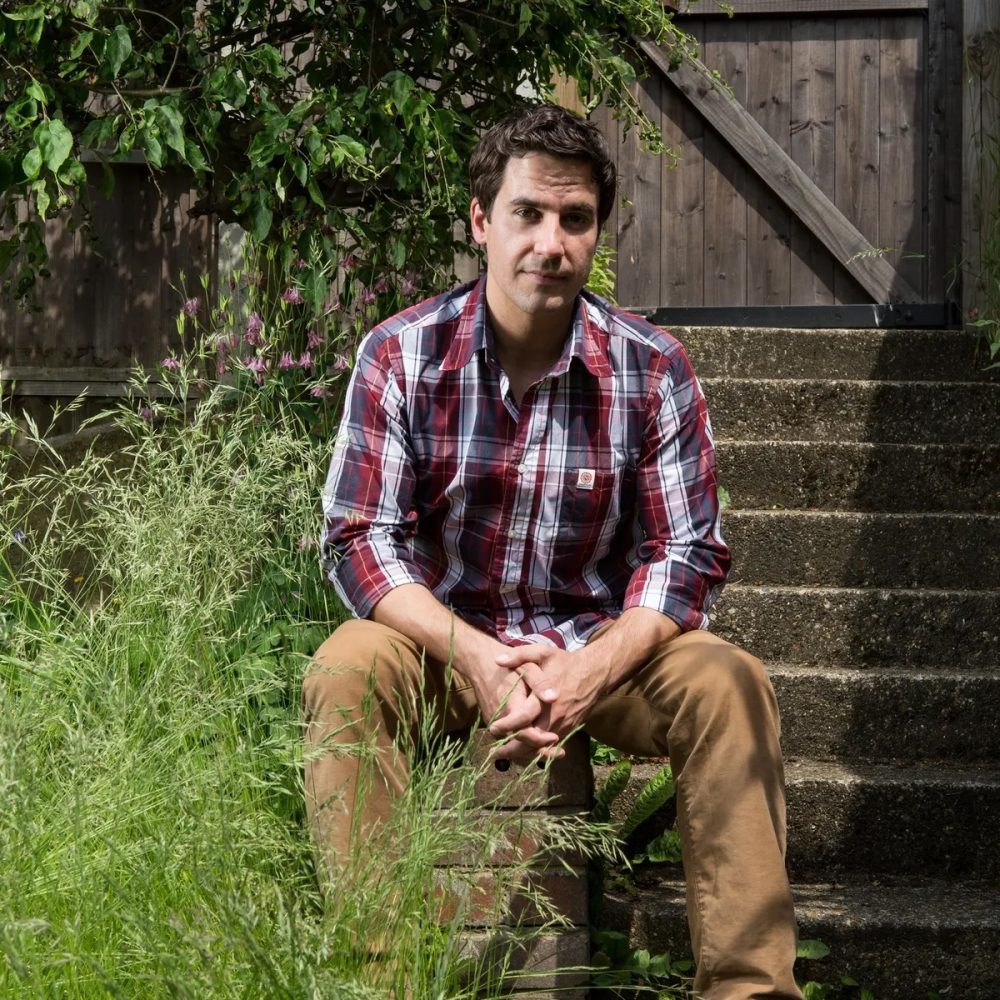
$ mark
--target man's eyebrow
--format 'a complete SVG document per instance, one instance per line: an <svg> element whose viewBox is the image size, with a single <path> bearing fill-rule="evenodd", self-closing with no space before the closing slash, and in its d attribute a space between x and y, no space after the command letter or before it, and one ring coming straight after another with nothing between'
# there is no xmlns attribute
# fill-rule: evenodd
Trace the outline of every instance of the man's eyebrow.
<svg viewBox="0 0 1000 1000"><path fill-rule="evenodd" d="M570 203L562 206L562 213L573 212L583 213L592 215L596 214L594 206L586 202L580 202L576 203ZM541 209L544 207L542 203L533 199L524 196L511 199L509 204L513 207L527 207Z"/></svg>

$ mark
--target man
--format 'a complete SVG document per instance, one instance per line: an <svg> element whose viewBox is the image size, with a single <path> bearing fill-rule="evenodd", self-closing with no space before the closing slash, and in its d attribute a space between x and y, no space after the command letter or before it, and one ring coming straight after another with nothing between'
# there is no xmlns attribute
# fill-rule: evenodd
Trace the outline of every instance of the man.
<svg viewBox="0 0 1000 1000"><path fill-rule="evenodd" d="M577 727L631 754L670 755L676 779L697 995L712 1000L801 997L792 977L796 929L784 863L784 796L777 707L761 663L706 631L707 611L729 568L729 554L721 536L713 444L704 399L682 348L670 335L582 290L615 195L615 169L600 131L565 110L546 105L522 111L486 132L471 161L471 235L487 249L486 277L395 315L372 331L360 347L325 492L325 553L330 578L355 616L319 649L303 688L311 754L306 777L310 821L330 860L349 849L360 762L330 747L375 735L381 776L359 804L361 830L386 817L406 778L406 762L391 750L401 710L421 678L446 731L465 729L480 716L499 740L498 759L559 755L558 741ZM367 718L359 707L373 682L374 708Z"/></svg>

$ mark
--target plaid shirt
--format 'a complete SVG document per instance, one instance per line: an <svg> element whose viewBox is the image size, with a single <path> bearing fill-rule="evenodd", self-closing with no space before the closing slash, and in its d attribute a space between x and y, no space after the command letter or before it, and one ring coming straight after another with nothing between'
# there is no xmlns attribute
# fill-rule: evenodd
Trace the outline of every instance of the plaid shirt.
<svg viewBox="0 0 1000 1000"><path fill-rule="evenodd" d="M360 345L324 493L324 568L342 600L359 617L366 617L385 594L401 584L420 582L464 620L507 643L544 642L568 649L580 648L595 629L634 605L659 610L687 629L708 627L708 609L724 581L731 560L720 530L713 440L703 395L681 345L668 334L584 291L578 299L571 335L556 366L517 403L493 350L485 309L485 281L481 279L403 311L372 330Z"/></svg>

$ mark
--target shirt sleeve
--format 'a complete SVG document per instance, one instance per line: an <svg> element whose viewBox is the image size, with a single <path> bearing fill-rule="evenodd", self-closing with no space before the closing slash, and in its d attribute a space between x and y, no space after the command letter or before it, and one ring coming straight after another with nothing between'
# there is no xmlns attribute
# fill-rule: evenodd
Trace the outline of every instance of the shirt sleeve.
<svg viewBox="0 0 1000 1000"><path fill-rule="evenodd" d="M637 466L638 515L644 538L639 548L640 566L632 573L623 607L646 607L658 610L678 623L683 631L709 627L708 609L722 588L730 566L731 556L722 536L714 444L705 398L684 351L680 350L670 358L666 371L653 390L647 405L646 441Z"/></svg>
<svg viewBox="0 0 1000 1000"><path fill-rule="evenodd" d="M362 344L349 385L323 496L324 528L322 554L324 572L347 607L359 618L366 618L379 600L394 588L407 583L425 583L411 556L409 543L418 519L412 503L415 485L414 458L406 417L405 400L391 368L388 350L370 335Z"/></svg>

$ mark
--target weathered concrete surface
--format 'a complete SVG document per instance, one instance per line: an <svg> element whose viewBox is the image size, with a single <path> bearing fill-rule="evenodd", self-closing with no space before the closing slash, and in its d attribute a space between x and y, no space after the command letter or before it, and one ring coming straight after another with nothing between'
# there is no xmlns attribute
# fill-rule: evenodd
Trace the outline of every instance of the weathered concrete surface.
<svg viewBox="0 0 1000 1000"><path fill-rule="evenodd" d="M808 330L708 327L673 327L670 331L683 343L700 378L731 376L739 378L876 379L947 381L986 380L997 377L997 373L983 371L988 360L981 348L981 338L973 332L940 330Z"/></svg>
<svg viewBox="0 0 1000 1000"><path fill-rule="evenodd" d="M800 963L802 979L837 983L847 974L873 991L878 1000L923 1000L932 989L959 1000L996 1000L1000 995L1000 907L995 884L932 879L793 886L801 938L822 940L832 951L825 960ZM684 885L674 876L643 876L640 886L632 892L611 892L605 902L604 925L628 934L634 947L644 947L655 953L691 954L684 914Z"/></svg>
<svg viewBox="0 0 1000 1000"><path fill-rule="evenodd" d="M782 745L786 756L878 762L927 762L983 763L1000 759L1000 672L985 672L872 667L866 670L771 663L766 665L778 698L782 721Z"/></svg>
<svg viewBox="0 0 1000 1000"><path fill-rule="evenodd" d="M836 511L766 510L747 511L729 508L723 515L723 533L734 554L732 582L751 584L967 589L1000 588L1000 515L935 513L895 514Z"/></svg>
<svg viewBox="0 0 1000 1000"><path fill-rule="evenodd" d="M995 443L1000 419L1000 383L982 382L947 383L855 381L724 378L702 380L716 435L729 439L844 440L899 443Z"/></svg>
<svg viewBox="0 0 1000 1000"><path fill-rule="evenodd" d="M877 444L852 442L718 441L719 482L729 491L735 509L787 508L895 512L912 511L983 512L1000 513L1000 445Z"/></svg>
<svg viewBox="0 0 1000 1000"><path fill-rule="evenodd" d="M1000 667L1000 590L983 591L821 588L730 585L712 610L712 630L768 662L812 664L830 666L897 665L990 670Z"/></svg>

